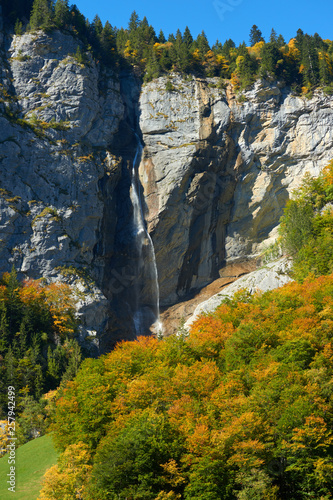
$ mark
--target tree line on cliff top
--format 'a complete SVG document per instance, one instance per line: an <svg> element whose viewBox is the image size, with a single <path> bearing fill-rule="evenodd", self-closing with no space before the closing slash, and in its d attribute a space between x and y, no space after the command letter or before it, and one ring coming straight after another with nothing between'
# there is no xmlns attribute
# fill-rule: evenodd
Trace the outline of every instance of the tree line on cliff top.
<svg viewBox="0 0 333 500"><path fill-rule="evenodd" d="M222 86L225 79L230 80L236 90L244 89L258 78L278 80L292 87L295 91L310 95L314 87L321 86L330 94L333 90L333 41L323 40L316 32L313 36L304 33L300 28L296 35L288 43L272 29L269 40L265 41L259 28L255 25L251 28L248 47L244 42L237 47L231 39L210 46L204 30L194 39L188 27L166 37L161 30L158 35L145 16L141 21L135 11L131 15L127 28L117 28L107 21L104 25L97 14L91 23L81 14L76 5L69 6L68 0L13 0L4 0L3 8L6 17L15 23L15 32L20 35L25 30L42 29L48 31L60 29L69 31L83 42L83 46L78 49L92 52L95 58L106 65L116 68L132 67L138 75L147 81L170 72L179 72L183 74L211 77L220 77Z"/></svg>

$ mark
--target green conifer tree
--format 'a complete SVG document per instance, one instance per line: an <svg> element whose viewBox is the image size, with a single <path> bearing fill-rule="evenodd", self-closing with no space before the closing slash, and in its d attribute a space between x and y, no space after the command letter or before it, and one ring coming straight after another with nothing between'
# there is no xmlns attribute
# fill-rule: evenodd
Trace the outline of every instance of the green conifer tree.
<svg viewBox="0 0 333 500"><path fill-rule="evenodd" d="M115 62L117 58L116 53L116 39L115 32L109 21L106 21L103 29L99 37L100 48L101 52L102 59L105 64L111 64Z"/></svg>
<svg viewBox="0 0 333 500"><path fill-rule="evenodd" d="M160 30L158 38L158 42L162 44L164 44L166 41L166 39L162 30Z"/></svg>
<svg viewBox="0 0 333 500"><path fill-rule="evenodd" d="M24 356L27 349L28 339L26 324L26 320L24 317L21 323L19 333L18 331L19 337L19 347L20 357Z"/></svg>
<svg viewBox="0 0 333 500"><path fill-rule="evenodd" d="M34 392L37 399L40 399L43 393L44 389L44 378L42 369L41 365L37 364L35 368L35 385Z"/></svg>
<svg viewBox="0 0 333 500"><path fill-rule="evenodd" d="M318 53L314 45L314 41L312 37L306 34L303 38L302 49L302 57L301 62L303 66L303 81L304 85L314 85L318 83L319 77L319 68Z"/></svg>
<svg viewBox="0 0 333 500"><path fill-rule="evenodd" d="M302 52L304 36L303 30L299 29L298 28L295 43L296 47L299 49L300 53Z"/></svg>
<svg viewBox="0 0 333 500"><path fill-rule="evenodd" d="M68 0L56 0L56 2L54 8L54 21L57 27L62 28L69 24L70 20L70 15L68 3Z"/></svg>
<svg viewBox="0 0 333 500"><path fill-rule="evenodd" d="M139 25L139 17L135 10L131 14L129 22L128 29L130 33L136 31Z"/></svg>
<svg viewBox="0 0 333 500"><path fill-rule="evenodd" d="M23 24L21 20L17 18L16 23L15 21L14 31L16 35L22 35L23 33Z"/></svg>
<svg viewBox="0 0 333 500"><path fill-rule="evenodd" d="M286 46L286 43L283 36L280 34L277 39L277 46L280 48L284 46L285 44Z"/></svg>
<svg viewBox="0 0 333 500"><path fill-rule="evenodd" d="M328 54L326 52L322 51L320 54L319 61L319 71L320 83L323 85L327 85L331 83L332 79L332 72Z"/></svg>
<svg viewBox="0 0 333 500"><path fill-rule="evenodd" d="M75 28L76 31L78 35L82 38L83 38L87 35L88 29L85 18L78 9L76 5L75 4L71 6L70 11L70 25Z"/></svg>
<svg viewBox="0 0 333 500"><path fill-rule="evenodd" d="M53 16L52 5L50 0L34 0L31 13L30 20L30 26L32 30L39 29L47 29L51 27Z"/></svg>
<svg viewBox="0 0 333 500"><path fill-rule="evenodd" d="M208 42L207 37L204 31L202 31L197 37L195 41L195 48L199 48L198 49L202 57L210 50L210 47Z"/></svg>
<svg viewBox="0 0 333 500"><path fill-rule="evenodd" d="M3 356L7 352L10 345L9 338L9 325L7 315L7 310L6 305L4 300L1 300L0 303L0 354Z"/></svg>
<svg viewBox="0 0 333 500"><path fill-rule="evenodd" d="M276 31L272 28L269 41L271 43L276 43L277 41L277 37L278 39Z"/></svg>
<svg viewBox="0 0 333 500"><path fill-rule="evenodd" d="M253 25L250 31L250 35L249 40L250 46L254 46L257 43L261 41L264 41L264 38L262 37L262 33L258 27L259 26Z"/></svg>
<svg viewBox="0 0 333 500"><path fill-rule="evenodd" d="M16 384L16 367L17 363L15 358L11 347L9 347L4 359L4 363L6 368L6 377L7 385L10 385L15 386Z"/></svg>
<svg viewBox="0 0 333 500"><path fill-rule="evenodd" d="M190 49L193 42L193 38L191 34L190 29L186 25L183 36L183 40L186 45L188 49Z"/></svg>
<svg viewBox="0 0 333 500"><path fill-rule="evenodd" d="M279 61L282 61L281 57L281 53L278 48L276 42L269 42L262 47L261 54L261 75L265 77L265 76L270 75L268 76L276 77L280 76L282 69L282 65L278 64Z"/></svg>

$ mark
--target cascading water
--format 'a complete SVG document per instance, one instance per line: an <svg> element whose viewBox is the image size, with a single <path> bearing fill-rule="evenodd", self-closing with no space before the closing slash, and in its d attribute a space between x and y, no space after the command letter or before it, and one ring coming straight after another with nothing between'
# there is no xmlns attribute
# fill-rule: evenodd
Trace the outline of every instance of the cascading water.
<svg viewBox="0 0 333 500"><path fill-rule="evenodd" d="M161 334L163 329L160 319L159 304L159 288L155 252L153 243L145 224L142 205L138 183L138 168L141 162L142 150L142 146L139 137L135 134L137 141L137 148L133 162L131 180L131 197L133 208L133 219L135 243L138 254L138 273L142 275L143 279L151 282L150 304L145 304L141 303L140 296L140 290L138 290L137 305L133 318L136 335L147 334L147 326L153 324L153 329L157 334Z"/></svg>

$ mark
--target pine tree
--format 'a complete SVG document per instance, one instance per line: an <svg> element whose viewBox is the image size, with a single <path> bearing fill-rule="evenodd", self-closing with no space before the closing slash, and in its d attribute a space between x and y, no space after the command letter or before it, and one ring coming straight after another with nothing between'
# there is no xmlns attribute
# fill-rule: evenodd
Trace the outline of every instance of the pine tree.
<svg viewBox="0 0 333 500"><path fill-rule="evenodd" d="M20 326L19 335L19 345L20 357L23 357L26 351L27 347L28 340L27 335L26 320L24 317L23 319Z"/></svg>
<svg viewBox="0 0 333 500"><path fill-rule="evenodd" d="M22 35L23 33L23 23L18 18L15 23L14 30L15 34L18 35Z"/></svg>
<svg viewBox="0 0 333 500"><path fill-rule="evenodd" d="M251 57L244 43L240 45L238 50L239 54L236 60L236 69L237 75L240 79L241 87L245 87L252 84L255 79L255 77L257 66L255 59Z"/></svg>
<svg viewBox="0 0 333 500"><path fill-rule="evenodd" d="M116 61L116 39L115 32L110 23L107 20L99 37L100 48L101 52L102 59L105 64L110 64Z"/></svg>
<svg viewBox="0 0 333 500"><path fill-rule="evenodd" d="M70 15L68 3L68 0L56 0L56 2L54 8L54 21L57 27L62 28L69 24L70 19Z"/></svg>
<svg viewBox="0 0 333 500"><path fill-rule="evenodd" d="M183 36L183 40L186 45L188 49L190 49L193 42L193 38L189 29L186 25Z"/></svg>
<svg viewBox="0 0 333 500"><path fill-rule="evenodd" d="M298 28L296 37L295 42L295 44L298 49L300 52L301 53L302 51L304 38L304 34L302 30Z"/></svg>
<svg viewBox="0 0 333 500"><path fill-rule="evenodd" d="M52 8L50 0L34 0L31 13L30 20L30 26L33 30L36 29L45 29L50 28L53 16Z"/></svg>
<svg viewBox="0 0 333 500"><path fill-rule="evenodd" d="M197 37L196 41L195 42L196 48L198 48L200 54L203 56L210 50L210 47L208 42L207 37L204 31L202 31Z"/></svg>
<svg viewBox="0 0 333 500"><path fill-rule="evenodd" d="M277 34L275 30L273 29L275 28L272 28L269 41L271 42L269 43L273 43L277 42Z"/></svg>
<svg viewBox="0 0 333 500"><path fill-rule="evenodd" d="M31 360L34 364L38 362L41 354L41 335L38 333L34 333L32 336L31 346L29 350L30 354L30 358Z"/></svg>
<svg viewBox="0 0 333 500"><path fill-rule="evenodd" d="M7 315L7 310L6 305L4 300L1 300L0 303L0 354L3 355L6 353L9 347L9 325Z"/></svg>
<svg viewBox="0 0 333 500"><path fill-rule="evenodd" d="M15 386L16 382L16 361L11 347L9 347L4 359L4 363L6 368L6 375L7 385L10 385Z"/></svg>
<svg viewBox="0 0 333 500"><path fill-rule="evenodd" d="M103 25L101 20L99 16L97 15L95 15L92 25L91 25L94 32L96 36L97 40L99 40L102 34L103 29Z"/></svg>
<svg viewBox="0 0 333 500"><path fill-rule="evenodd" d="M85 18L78 9L76 5L75 4L71 6L70 11L70 24L76 31L78 35L82 38L88 35L88 26L87 26Z"/></svg>
<svg viewBox="0 0 333 500"><path fill-rule="evenodd" d="M158 42L162 44L164 44L166 41L166 39L162 30L160 30L158 38Z"/></svg>
<svg viewBox="0 0 333 500"><path fill-rule="evenodd" d="M278 48L275 42L271 42L264 45L261 52L261 74L264 76L268 75L274 77L279 77L282 70L282 66L278 65L278 61L281 60L281 53Z"/></svg>
<svg viewBox="0 0 333 500"><path fill-rule="evenodd" d="M76 375L80 366L81 361L82 357L81 349L77 341L73 340L68 341L64 348L67 350L67 356L68 358L66 371L62 378L62 381L72 380Z"/></svg>
<svg viewBox="0 0 333 500"><path fill-rule="evenodd" d="M254 46L257 43L261 41L264 41L264 38L262 37L262 33L256 25L253 25L250 31L250 36L249 40L250 42L250 46Z"/></svg>
<svg viewBox="0 0 333 500"><path fill-rule="evenodd" d="M314 43L313 37L306 34L303 38L302 49L302 60L301 58L302 67L303 81L304 85L314 85L318 82L319 78L319 69L318 54L315 48Z"/></svg>
<svg viewBox="0 0 333 500"><path fill-rule="evenodd" d="M58 382L60 374L60 368L58 363L57 362L56 357L52 351L51 347L49 345L47 355L47 360L48 364L47 371L48 376L50 377L52 381L56 381Z"/></svg>
<svg viewBox="0 0 333 500"><path fill-rule="evenodd" d="M277 46L280 48L284 46L285 45L286 45L284 38L281 34L280 34L277 39Z"/></svg>
<svg viewBox="0 0 333 500"><path fill-rule="evenodd" d="M153 51L152 51L149 56L147 60L146 67L145 72L146 70L145 77L145 81L151 81L151 80L160 76L161 72L161 68L155 52Z"/></svg>
<svg viewBox="0 0 333 500"><path fill-rule="evenodd" d="M320 80L321 84L326 85L328 85L332 80L332 68L329 56L326 52L322 51L323 52L319 52L319 72Z"/></svg>
<svg viewBox="0 0 333 500"><path fill-rule="evenodd" d="M235 44L232 39L227 39L229 40L226 40L222 47L222 53L228 60L230 57L230 51L235 48Z"/></svg>
<svg viewBox="0 0 333 500"><path fill-rule="evenodd" d="M35 368L35 390L34 390L36 398L38 399L42 396L44 389L44 379L41 365L37 364Z"/></svg>
<svg viewBox="0 0 333 500"><path fill-rule="evenodd" d="M130 33L135 32L139 26L139 17L135 10L131 14L129 22L128 29Z"/></svg>

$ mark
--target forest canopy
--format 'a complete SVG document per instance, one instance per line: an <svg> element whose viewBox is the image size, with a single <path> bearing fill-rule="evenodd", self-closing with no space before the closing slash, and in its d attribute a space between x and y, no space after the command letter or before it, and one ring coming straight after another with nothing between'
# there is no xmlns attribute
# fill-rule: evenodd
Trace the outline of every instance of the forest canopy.
<svg viewBox="0 0 333 500"><path fill-rule="evenodd" d="M122 342L113 352L96 360L84 360L76 378L60 391L53 428L56 443L64 453L56 471L49 471L41 498L60 498L72 483L70 498L74 498L79 487L83 499L177 499L200 500L311 498L330 498L333 486L333 468L331 459L333 450L333 405L332 391L333 359L332 339L333 317L333 276L306 279L304 284L292 283L278 290L252 296L245 292L225 301L215 311L198 319L191 329L189 337L173 336L162 341L144 336L135 342ZM62 464L73 455L77 446L85 459L71 472Z"/></svg>

